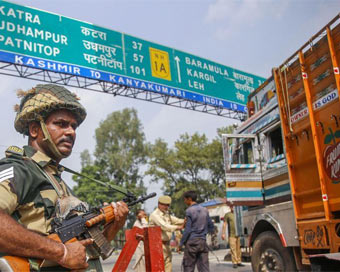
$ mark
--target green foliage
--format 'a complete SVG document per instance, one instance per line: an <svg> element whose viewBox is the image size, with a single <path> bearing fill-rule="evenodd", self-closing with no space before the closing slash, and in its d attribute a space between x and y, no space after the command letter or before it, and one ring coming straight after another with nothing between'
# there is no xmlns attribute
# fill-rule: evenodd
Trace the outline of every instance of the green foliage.
<svg viewBox="0 0 340 272"><path fill-rule="evenodd" d="M88 179L84 178L74 175L73 180L78 184L73 189L77 196L82 200L88 202L92 206L97 206L101 205L105 202L113 201L113 195L117 195L117 193L113 192L108 188L100 185ZM104 182L110 182L106 179L105 179L101 173L101 168L97 165L88 165L82 168L81 173L86 176L100 180Z"/></svg>
<svg viewBox="0 0 340 272"><path fill-rule="evenodd" d="M216 138L209 142L206 136L197 134L190 135L186 134L181 135L175 143L173 148L169 148L167 143L161 139L157 139L154 144L150 145L146 141L142 126L135 109L126 109L114 112L101 122L95 133L96 143L93 159L88 150L82 151L81 156L82 174L112 184L121 186L139 195L147 192L142 179L149 174L153 183L163 183L163 193L171 196L173 200L172 211L178 216L183 217L186 209L182 196L185 191L196 190L199 195L199 202L210 200L217 197L224 197L225 191L223 160L221 141L221 133L233 133L233 126L218 129ZM123 199L123 195L84 178L74 176L73 178L77 184L74 188L75 193L83 200L94 206L100 205L104 202L117 201ZM129 216L129 228L134 220L134 212L138 207L134 207ZM144 174L142 170L145 165L149 166Z"/></svg>
<svg viewBox="0 0 340 272"><path fill-rule="evenodd" d="M80 156L81 160L81 167L84 168L89 165L92 165L93 164L91 156L89 151L87 149L83 151Z"/></svg>
<svg viewBox="0 0 340 272"><path fill-rule="evenodd" d="M233 133L233 126L218 129L218 136L210 142L204 134L200 135L196 133L191 136L187 134L183 134L175 143L174 148L169 148L167 144L161 139L157 139L154 144L150 147L150 156L149 167L147 172L151 177L151 181L156 183L163 182L163 192L172 197L172 211L178 216L184 216L186 208L182 196L185 191L192 190L196 190L199 195L199 201L206 201L218 197L225 197L225 190L223 156L221 142L221 133Z"/></svg>
<svg viewBox="0 0 340 272"><path fill-rule="evenodd" d="M126 109L111 113L105 120L101 122L95 133L96 145L93 161L87 149L81 153L81 162L82 168L81 173L107 183L122 186L138 195L147 192L143 182L143 174L141 171L142 166L146 163L148 148L142 126L138 117L135 109ZM75 193L83 200L92 205L98 205L104 202L108 202L122 200L124 196L94 182L84 178L74 176L73 178L77 185L74 189Z"/></svg>
<svg viewBox="0 0 340 272"><path fill-rule="evenodd" d="M100 127L95 131L97 143L95 151L96 160L102 168L107 178L115 180L119 185L123 185L135 187L137 182L141 177L139 174L139 167L146 162L147 148L145 141L145 136L142 130L142 126L139 119L138 119L136 110L132 109L125 109L121 112L114 112L108 116L105 121L101 122Z"/></svg>
<svg viewBox="0 0 340 272"><path fill-rule="evenodd" d="M236 126L237 128L237 123L234 125L232 125L220 128L217 129L218 138L221 138L222 136L222 134L233 134L233 133L235 129Z"/></svg>

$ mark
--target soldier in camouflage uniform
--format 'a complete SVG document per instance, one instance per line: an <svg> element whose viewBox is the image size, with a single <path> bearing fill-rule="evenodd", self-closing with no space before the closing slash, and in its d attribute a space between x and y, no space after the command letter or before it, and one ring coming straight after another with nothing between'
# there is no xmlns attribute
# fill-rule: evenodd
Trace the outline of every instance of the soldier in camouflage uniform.
<svg viewBox="0 0 340 272"><path fill-rule="evenodd" d="M76 96L63 87L50 84L39 85L27 92L21 92L22 99L20 104L17 108L17 114L15 120L15 128L18 132L28 136L28 145L22 148L12 147L7 149L5 158L0 161L0 247L1 255L23 256L47 260L56 266L48 269L60 269L64 271L68 268L73 270L91 268L91 271L103 271L97 258L87 264L86 255L86 246L92 243L91 239L76 242L63 245L45 237L51 229L51 221L58 212L62 214L72 209L80 211L87 205L72 196L72 192L62 180L61 175L63 168L58 164L62 159L67 157L71 154L76 135L76 128L82 123L86 116L86 112L82 105L78 102ZM112 240L120 228L124 225L128 211L127 205L123 202L113 203L115 210L115 221L105 227L104 234L108 240ZM30 260L30 268L43 271L47 268L37 266L37 262Z"/></svg>

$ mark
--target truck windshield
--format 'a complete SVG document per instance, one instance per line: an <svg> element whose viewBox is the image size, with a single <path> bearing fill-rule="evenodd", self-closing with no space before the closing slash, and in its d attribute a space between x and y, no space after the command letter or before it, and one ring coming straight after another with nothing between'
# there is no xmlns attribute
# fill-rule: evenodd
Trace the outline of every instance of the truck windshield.
<svg viewBox="0 0 340 272"><path fill-rule="evenodd" d="M233 139L235 148L232 151L232 164L253 164L254 162L253 150L252 145L252 141L248 139L245 142L245 139Z"/></svg>
<svg viewBox="0 0 340 272"><path fill-rule="evenodd" d="M281 154L283 154L283 144L282 140L281 127L279 127L274 130L268 133L269 145L270 148L269 149L270 154L269 155L270 158L273 158Z"/></svg>

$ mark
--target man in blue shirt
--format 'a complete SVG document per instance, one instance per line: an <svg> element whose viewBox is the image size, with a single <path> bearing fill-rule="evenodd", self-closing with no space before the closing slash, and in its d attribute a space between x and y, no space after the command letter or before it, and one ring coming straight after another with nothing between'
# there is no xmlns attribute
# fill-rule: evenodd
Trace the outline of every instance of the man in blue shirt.
<svg viewBox="0 0 340 272"><path fill-rule="evenodd" d="M199 272L209 272L209 262L208 255L209 251L208 246L206 242L206 234L214 232L214 226L209 216L208 210L200 205L196 204L197 197L197 193L194 191L188 191L183 194L185 204L189 206L186 211L186 222L184 232L182 238L180 242L180 246L186 245L185 246L183 261L184 272L194 272L196 263Z"/></svg>

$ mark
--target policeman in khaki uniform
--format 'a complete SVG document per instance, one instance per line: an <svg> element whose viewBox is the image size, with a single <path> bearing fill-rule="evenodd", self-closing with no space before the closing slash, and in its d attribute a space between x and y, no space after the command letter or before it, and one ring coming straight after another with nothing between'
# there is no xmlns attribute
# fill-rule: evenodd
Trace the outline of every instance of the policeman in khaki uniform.
<svg viewBox="0 0 340 272"><path fill-rule="evenodd" d="M184 219L180 219L174 216L170 215L169 211L169 207L171 203L171 197L167 196L160 196L158 200L158 207L151 214L149 218L149 226L160 226L162 231L163 254L164 256L165 271L168 272L172 271L172 254L170 246L170 240L174 231L184 229Z"/></svg>
<svg viewBox="0 0 340 272"><path fill-rule="evenodd" d="M21 148L13 146L7 149L5 158L0 161L0 256L8 255L30 257L30 269L43 271L47 269L56 271L92 269L90 271L102 271L99 259L94 258L87 263L86 252L86 246L92 244L92 240L88 239L63 245L46 237L51 229L51 221L56 216L63 217L71 211L78 212L84 212L88 209L87 204L77 199L61 178L63 168L58 162L70 155L76 138L76 128L82 123L86 116L85 108L78 101L75 95L63 87L50 84L40 84L26 92L20 91L17 95L22 97L20 104L16 106L17 113L14 124L15 128L19 133L28 136L28 145ZM108 240L112 240L120 228L124 225L128 211L127 205L122 202L112 204L115 208L115 222L106 226L103 233ZM4 258L0 258L0 271L5 270L8 263ZM42 265L33 259L45 259ZM48 262L54 267L46 267Z"/></svg>

